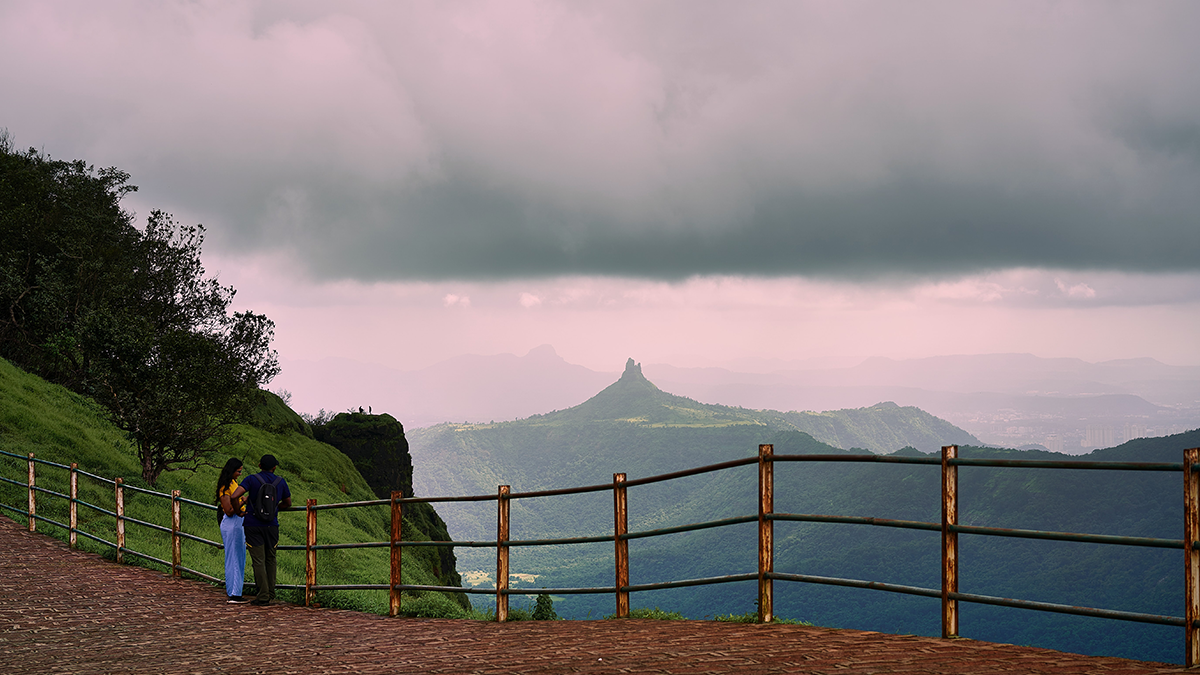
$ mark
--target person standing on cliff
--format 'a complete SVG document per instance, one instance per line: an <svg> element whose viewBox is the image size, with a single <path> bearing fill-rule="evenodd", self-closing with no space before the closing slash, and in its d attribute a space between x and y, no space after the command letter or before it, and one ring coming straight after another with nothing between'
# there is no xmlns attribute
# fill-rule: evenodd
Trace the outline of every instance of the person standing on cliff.
<svg viewBox="0 0 1200 675"><path fill-rule="evenodd" d="M257 593L253 605L268 605L275 597L276 561L276 549L279 539L278 509L291 507L291 496L286 480L274 474L279 463L273 455L267 454L262 457L259 463L260 472L245 478L232 496L235 501L244 494L248 495L248 508L243 522L246 542L249 548Z"/></svg>

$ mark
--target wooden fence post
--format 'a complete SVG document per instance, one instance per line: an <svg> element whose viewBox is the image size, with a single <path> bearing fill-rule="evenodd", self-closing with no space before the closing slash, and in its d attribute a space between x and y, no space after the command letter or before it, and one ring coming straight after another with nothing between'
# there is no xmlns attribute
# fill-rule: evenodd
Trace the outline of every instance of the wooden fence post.
<svg viewBox="0 0 1200 675"><path fill-rule="evenodd" d="M34 453L28 453L28 520L27 527L29 532L35 532L36 528L35 516L36 512L35 483L35 470Z"/></svg>
<svg viewBox="0 0 1200 675"><path fill-rule="evenodd" d="M616 616L623 619L629 615L629 592L621 589L629 585L629 571L628 540L623 538L628 532L626 473L615 473L613 477L614 489L614 531L615 555Z"/></svg>
<svg viewBox="0 0 1200 675"><path fill-rule="evenodd" d="M69 548L73 550L77 548L77 524L78 480L78 467L77 463L71 463L69 477Z"/></svg>
<svg viewBox="0 0 1200 675"><path fill-rule="evenodd" d="M773 513L773 444L761 444L759 448L759 520L758 583L758 619L760 623L770 623L773 619L773 580L770 576L773 572L773 521L770 517Z"/></svg>
<svg viewBox="0 0 1200 675"><path fill-rule="evenodd" d="M957 458L958 445L951 445L942 447L942 633L944 638L958 637L958 613L957 600L949 596L958 592L958 542L957 533L952 528L958 524L957 481L957 465L950 464L950 460Z"/></svg>
<svg viewBox="0 0 1200 675"><path fill-rule="evenodd" d="M498 622L503 622L507 620L508 612L508 597L507 593L509 577L509 548L507 544L509 537L509 501L510 485L500 485L498 491L497 563L496 588L496 617Z"/></svg>
<svg viewBox="0 0 1200 675"><path fill-rule="evenodd" d="M398 587L402 582L402 548L399 544L402 540L402 504L400 500L404 494L399 491L392 491L391 496L390 563L389 616L398 616L401 606L401 592Z"/></svg>
<svg viewBox="0 0 1200 675"><path fill-rule="evenodd" d="M115 488L116 535L116 563L124 563L125 535L125 524L124 520L125 512L125 507L123 485L123 479L118 477L114 480Z"/></svg>
<svg viewBox="0 0 1200 675"><path fill-rule="evenodd" d="M1185 507L1184 511L1185 529L1184 535L1185 553L1185 666L1191 668L1200 665L1200 633L1196 623L1200 620L1200 552L1195 545L1200 536L1200 474L1193 469L1193 465L1200 462L1200 447L1184 450Z"/></svg>
<svg viewBox="0 0 1200 675"><path fill-rule="evenodd" d="M181 539L180 535L181 527L181 504L180 502L181 490L173 490L171 493L171 540L172 562L171 571L173 577L181 577L180 567L181 565Z"/></svg>
<svg viewBox="0 0 1200 675"><path fill-rule="evenodd" d="M305 580L305 607L312 605L314 592L312 588L315 584L316 568L316 552L314 548L316 544L316 504L316 499L308 499L306 503L306 557Z"/></svg>

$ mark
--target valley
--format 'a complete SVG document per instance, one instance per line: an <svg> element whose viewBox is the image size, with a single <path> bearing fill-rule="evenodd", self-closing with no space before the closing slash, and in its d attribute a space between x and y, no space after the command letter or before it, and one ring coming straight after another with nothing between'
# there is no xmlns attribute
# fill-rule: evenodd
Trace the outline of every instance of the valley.
<svg viewBox="0 0 1200 675"><path fill-rule="evenodd" d="M776 454L928 454L941 444L958 443L963 457L1122 459L1128 461L1180 461L1182 448L1200 446L1200 430L1164 438L1142 439L1083 455L986 447L963 429L915 408L891 404L806 414L706 404L661 390L631 360L617 381L578 406L508 422L440 425L408 431L417 496L493 494L502 483L519 492L610 483L616 471L635 479L754 455L759 443L773 443ZM1171 615L1182 615L1178 551L967 536L963 544L962 573L967 592ZM963 522L990 526L1172 538L1181 537L1182 499L1161 499L1181 492L1177 475L1007 469L964 470L960 485ZM939 568L938 533L816 523L777 524L775 570L937 588ZM932 466L806 463L777 466L776 511L937 522L939 518L939 476ZM964 636L1074 651L1176 660L1180 637L1176 629L973 605L963 608ZM901 633L937 634L938 602L924 598L809 584L780 584L776 594L776 615L832 626ZM751 466L630 489L629 528L633 532L755 514L756 472ZM631 583L639 584L752 572L755 568L755 526L746 524L630 541ZM608 536L613 532L611 492L511 501L512 539ZM511 572L537 578L511 580L516 588L612 586L613 548L611 542L568 546L517 547L511 551ZM633 607L662 607L693 618L753 611L754 582L635 593ZM454 539L483 541L495 538L495 503L438 505ZM614 612L611 595L556 596L557 612L567 618L594 618ZM470 584L489 584L496 570L494 548L459 549L459 568ZM478 606L489 596L474 596Z"/></svg>

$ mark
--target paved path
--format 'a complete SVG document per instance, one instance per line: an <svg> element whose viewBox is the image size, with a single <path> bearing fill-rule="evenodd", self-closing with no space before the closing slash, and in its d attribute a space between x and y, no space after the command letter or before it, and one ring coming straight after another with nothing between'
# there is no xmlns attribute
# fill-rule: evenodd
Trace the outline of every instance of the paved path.
<svg viewBox="0 0 1200 675"><path fill-rule="evenodd" d="M0 515L0 673L48 673L421 673L974 673L1135 674L1187 672L1177 666L1104 657L1087 657L1040 649L965 640L953 640L801 626L726 624L712 622L631 620L494 623L474 621L390 618L349 611L281 605L260 608L225 604L222 590L201 582L175 579L156 571L112 563L94 554L69 550L64 543L40 534L32 534Z"/></svg>

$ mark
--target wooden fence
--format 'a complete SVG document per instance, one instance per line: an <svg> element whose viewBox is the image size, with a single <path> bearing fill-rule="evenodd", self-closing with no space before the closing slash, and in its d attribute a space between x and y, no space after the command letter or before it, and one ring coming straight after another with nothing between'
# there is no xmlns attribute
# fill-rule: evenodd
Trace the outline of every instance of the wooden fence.
<svg viewBox="0 0 1200 675"><path fill-rule="evenodd" d="M328 590L387 590L391 616L401 613L401 591L439 591L495 595L497 621L508 620L510 595L613 593L617 617L628 616L630 594L635 592L756 580L758 585L758 620L772 621L774 581L823 584L940 598L942 637L959 635L959 601L1163 625L1185 627L1185 663L1190 668L1200 662L1200 448L1185 449L1182 463L1110 462L958 458L958 446L944 446L940 458L885 455L774 455L772 445L761 445L757 456L629 481L624 473L613 474L613 483L519 493L502 484L494 495L418 498L393 492L390 499L321 505L309 499L304 507L287 510L306 514L306 539L303 545L280 545L278 549L305 551L305 584L277 587L303 590L306 604L313 603L314 592ZM1006 598L960 592L958 569L958 536L962 534L1013 537L1185 550L1185 618ZM958 524L958 469L963 466L1087 470L1181 472L1184 479L1184 540L970 526ZM79 470L76 464L64 465L0 451L1 455L28 461L26 482L0 476L0 481L28 488L26 508L0 503L0 508L25 516L31 533L41 521L67 530L72 549L81 535L114 548L119 563L127 553L167 566L175 577L186 573L218 584L223 580L183 566L181 540L189 539L222 549L222 544L183 531L179 506L184 503L215 511L216 506L182 498L178 490L167 494L126 485L121 478L109 479ZM774 572L774 523L783 521L855 524L941 532L941 587L934 589L862 580ZM941 465L941 522L925 522L851 516L776 513L774 509L774 464L782 462L854 462ZM756 464L758 469L758 514L637 532L628 532L628 488ZM758 526L758 571L648 584L630 584L628 544L631 540L752 522ZM509 551L512 547L581 544L612 541L616 551L613 587L510 589ZM509 539L511 500L612 491L614 526L613 535L527 540ZM495 547L497 571L495 588L470 588L402 584L401 549L416 546ZM402 541L401 528L404 504L493 501L497 503L497 537L491 541ZM387 584L317 584L317 550L374 547L390 549L390 578ZM391 505L390 541L317 544L317 514L321 510ZM126 517L124 491L133 490L170 500L170 527ZM125 547L125 524L133 523L170 536L172 560L166 561ZM115 518L115 542L78 529L77 509L81 505ZM78 500L78 475L113 485L114 511ZM69 495L36 486L35 466L39 464L69 471ZM37 515L37 494L68 500L68 523L62 523Z"/></svg>

